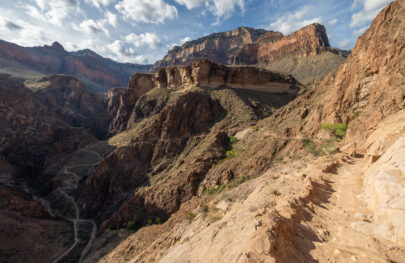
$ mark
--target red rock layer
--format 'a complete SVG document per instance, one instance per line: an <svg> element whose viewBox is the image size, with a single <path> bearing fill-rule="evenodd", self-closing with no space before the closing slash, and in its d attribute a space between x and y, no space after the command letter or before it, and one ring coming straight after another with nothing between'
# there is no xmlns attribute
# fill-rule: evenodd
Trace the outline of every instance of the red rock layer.
<svg viewBox="0 0 405 263"><path fill-rule="evenodd" d="M288 36L283 36L283 33L249 28L241 27L236 30L213 34L187 43L180 47L174 47L162 60L155 63L153 70L155 71L160 67L171 65L178 65L191 64L194 59L201 58L205 58L217 63L224 64L254 64L274 61L290 55L300 57L318 54L330 49L328 38L324 26L317 24L312 24L301 29Z"/></svg>

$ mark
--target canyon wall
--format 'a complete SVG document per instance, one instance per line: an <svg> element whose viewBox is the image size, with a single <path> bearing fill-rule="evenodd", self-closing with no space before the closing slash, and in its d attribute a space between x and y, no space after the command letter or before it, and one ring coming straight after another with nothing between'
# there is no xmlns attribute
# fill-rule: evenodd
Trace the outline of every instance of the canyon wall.
<svg viewBox="0 0 405 263"><path fill-rule="evenodd" d="M65 74L91 81L105 88L97 91L104 91L112 87L126 86L131 75L135 72L144 72L149 70L150 66L116 62L110 59L104 58L92 51L87 49L74 52L69 52L64 49L63 46L56 42L50 46L38 47L23 47L4 41L0 40L0 57L9 61L19 63L24 66L45 74Z"/></svg>
<svg viewBox="0 0 405 263"><path fill-rule="evenodd" d="M231 64L250 64L265 63L275 61L287 56L302 57L319 54L327 51L338 52L330 47L325 28L319 24L311 24L287 36L283 36L281 32L266 31L266 30L241 27L236 30L213 34L193 41L188 42L180 47L177 46L170 50L166 56L160 61L156 62L152 70L155 71L164 66L175 65L190 65L194 59L201 58L205 58L217 63L228 65Z"/></svg>

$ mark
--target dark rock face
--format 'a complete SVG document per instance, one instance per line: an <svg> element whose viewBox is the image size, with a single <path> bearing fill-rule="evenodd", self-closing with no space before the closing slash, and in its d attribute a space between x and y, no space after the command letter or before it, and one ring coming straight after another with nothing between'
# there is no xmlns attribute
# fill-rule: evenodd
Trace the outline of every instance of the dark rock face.
<svg viewBox="0 0 405 263"><path fill-rule="evenodd" d="M149 70L151 66L145 65L140 65L125 63L120 63L102 57L90 50L84 50L73 52L67 52L59 43L55 42L51 46L37 47L23 47L0 40L0 57L14 61L40 71L46 74L66 74L81 78L86 79L105 87L105 90L99 90L99 92L105 91L112 87L126 86L131 75L135 72L145 72Z"/></svg>
<svg viewBox="0 0 405 263"><path fill-rule="evenodd" d="M194 59L201 58L205 58L214 62L222 64L255 64L275 61L287 56L303 57L311 55L316 55L328 50L333 51L330 47L325 28L319 24L312 24L301 29L288 36L284 36L279 32L266 31L266 30L241 27L235 30L214 34L192 41L186 43L180 47L174 47L162 60L155 63L153 69L155 71L164 66L175 65L190 65Z"/></svg>

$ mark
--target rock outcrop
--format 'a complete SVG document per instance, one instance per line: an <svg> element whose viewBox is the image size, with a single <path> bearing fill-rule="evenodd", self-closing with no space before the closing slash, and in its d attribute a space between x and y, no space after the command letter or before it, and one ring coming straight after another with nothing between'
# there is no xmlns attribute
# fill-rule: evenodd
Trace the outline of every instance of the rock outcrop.
<svg viewBox="0 0 405 263"><path fill-rule="evenodd" d="M0 57L13 63L17 62L26 67L45 74L65 74L74 76L88 82L87 84L93 91L102 92L106 91L112 87L123 87L127 85L130 76L135 72L145 72L149 70L151 66L145 65L139 65L127 63L119 63L112 60L104 58L89 49L73 52L69 52L64 50L63 46L56 42L50 46L38 47L23 47L4 41L0 40ZM93 82L97 85L92 85Z"/></svg>
<svg viewBox="0 0 405 263"><path fill-rule="evenodd" d="M354 224L355 228L365 233L388 239L401 246L405 245L405 226L403 222L405 215L403 208L405 205L405 173L403 165L405 162L405 111L401 111L387 118L379 124L376 130L367 138L367 157L369 160L369 166L362 176L363 188L364 191L361 197L368 204L368 208L374 213L371 222L359 222Z"/></svg>
<svg viewBox="0 0 405 263"><path fill-rule="evenodd" d="M161 68L154 74L141 73L137 73L133 75L127 89L113 89L108 92L107 100L109 113L112 120L110 126L110 132L114 133L125 130L128 126L127 123L130 118L133 119L138 112L133 113L136 102L138 98L154 88L166 89L172 91L179 91L188 89L192 87L198 87L214 89L225 88L243 89L261 92L276 93L289 93L295 95L298 93L300 84L291 76L276 73L255 67L228 67L211 62L205 59L197 59L189 66L173 66ZM159 111L162 108L158 107Z"/></svg>
<svg viewBox="0 0 405 263"><path fill-rule="evenodd" d="M250 28L241 27L235 30L215 34L185 43L182 47L174 47L162 60L155 63L153 70L155 71L164 66L177 65L190 65L194 59L201 58L205 58L217 63L224 64L247 64L247 65L272 62L288 56L299 57L303 57L320 54L327 51L338 52L330 47L324 26L317 24L313 24L307 26L288 36L284 36L279 32L268 31L260 29L257 30Z"/></svg>

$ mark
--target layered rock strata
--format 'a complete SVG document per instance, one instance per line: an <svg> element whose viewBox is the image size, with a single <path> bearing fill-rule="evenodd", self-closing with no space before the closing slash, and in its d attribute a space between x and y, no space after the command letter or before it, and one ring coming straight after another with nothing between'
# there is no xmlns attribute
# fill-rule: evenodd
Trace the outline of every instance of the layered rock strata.
<svg viewBox="0 0 405 263"><path fill-rule="evenodd" d="M317 24L311 24L287 36L283 36L281 32L266 31L266 30L241 27L236 30L213 34L187 43L180 47L174 47L162 60L155 63L153 69L155 71L164 66L175 65L188 65L192 63L194 59L201 58L205 58L217 63L224 64L252 64L265 63L275 61L287 56L302 57L319 54L327 51L336 52L336 50L330 48L329 42L324 26Z"/></svg>

